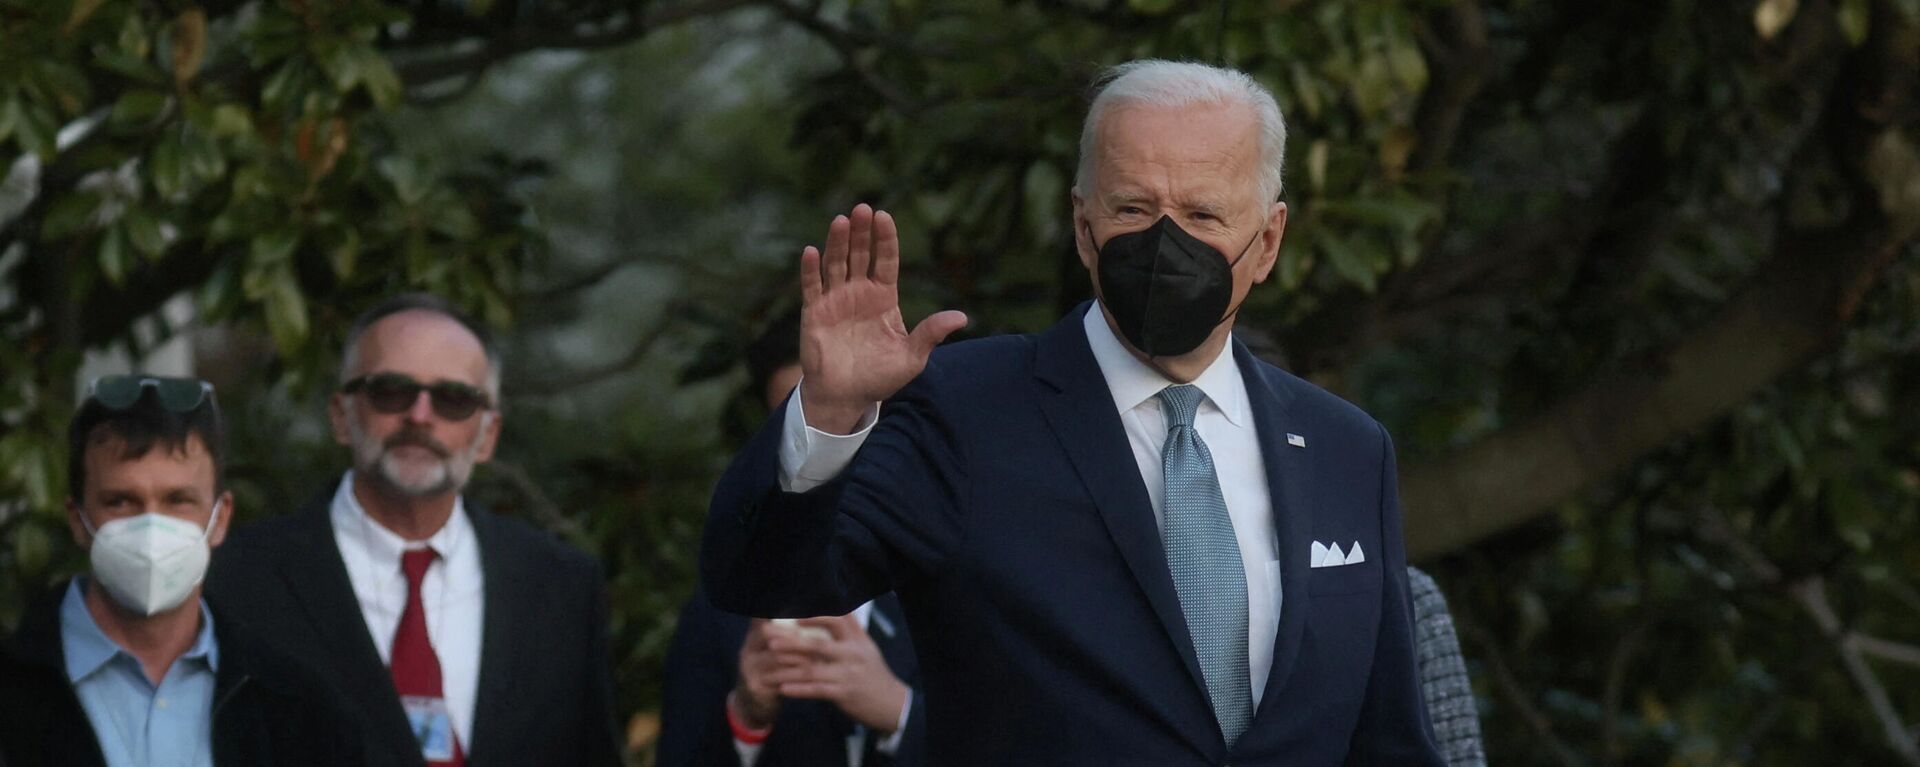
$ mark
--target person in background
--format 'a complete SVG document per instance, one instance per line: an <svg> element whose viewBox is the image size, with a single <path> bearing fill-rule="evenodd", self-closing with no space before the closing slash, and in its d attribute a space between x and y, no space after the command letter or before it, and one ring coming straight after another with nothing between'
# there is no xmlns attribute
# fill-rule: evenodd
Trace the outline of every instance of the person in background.
<svg viewBox="0 0 1920 767"><path fill-rule="evenodd" d="M697 590L684 605L666 661L661 738L655 763L660 767L912 767L921 763L922 707L916 704L917 665L897 596L887 593L845 616L801 619L791 626L719 611ZM798 313L781 317L748 347L749 395L774 410L788 397L799 377ZM784 686L776 681L784 669L808 666L831 669L838 675L832 685Z"/></svg>
<svg viewBox="0 0 1920 767"><path fill-rule="evenodd" d="M471 507L461 497L475 466L491 458L502 428L500 357L486 330L437 297L412 293L385 301L359 317L349 334L328 412L335 439L352 454L350 471L297 512L245 527L217 555L209 579L209 601L259 627L264 636L316 664L357 703L370 755L378 764L486 767L618 765L622 758L614 719L606 588L593 558L526 524Z"/></svg>
<svg viewBox="0 0 1920 767"><path fill-rule="evenodd" d="M5 672L0 674L0 762L17 767L246 767L359 765L365 763L345 705L315 672L263 645L234 617L211 608L201 598L201 583L212 549L222 545L233 510L233 495L224 488L224 433L212 386L200 380L126 375L97 378L69 426L69 522L74 542L88 551L92 568L29 609L5 653Z"/></svg>

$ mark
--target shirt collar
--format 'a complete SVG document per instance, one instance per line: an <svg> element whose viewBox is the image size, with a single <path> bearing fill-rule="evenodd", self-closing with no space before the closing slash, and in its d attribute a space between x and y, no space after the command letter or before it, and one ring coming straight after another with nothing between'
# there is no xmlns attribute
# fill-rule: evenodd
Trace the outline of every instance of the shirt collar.
<svg viewBox="0 0 1920 767"><path fill-rule="evenodd" d="M1155 397L1161 390L1175 383L1141 361L1125 348L1106 321L1098 301L1090 305L1083 318L1083 326L1096 362L1107 383L1118 412L1124 413ZM1229 344L1203 372L1191 383L1201 389L1206 398L1235 427L1245 426L1249 404L1244 381Z"/></svg>
<svg viewBox="0 0 1920 767"><path fill-rule="evenodd" d="M105 634L94 619L85 603L86 576L77 576L71 580L60 608L62 646L68 680L76 683L94 673L118 656L125 656L137 663L137 659ZM194 643L180 656L180 660L204 660L208 668L218 673L219 649L214 634L214 619L203 598L199 603L200 616L199 627Z"/></svg>
<svg viewBox="0 0 1920 767"><path fill-rule="evenodd" d="M348 538L369 556L382 563L391 562L397 567L403 552L432 546L442 560L447 560L465 539L464 532L467 528L463 497L456 496L452 513L441 529L424 541L409 541L378 523L365 510L352 491L354 474L351 470L343 476L332 502L330 511L336 535Z"/></svg>

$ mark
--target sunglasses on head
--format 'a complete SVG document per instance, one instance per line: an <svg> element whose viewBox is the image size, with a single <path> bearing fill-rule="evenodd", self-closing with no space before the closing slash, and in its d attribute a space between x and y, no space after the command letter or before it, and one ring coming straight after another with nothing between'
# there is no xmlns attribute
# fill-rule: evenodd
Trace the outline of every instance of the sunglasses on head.
<svg viewBox="0 0 1920 767"><path fill-rule="evenodd" d="M199 379L134 375L107 375L95 378L88 386L88 398L112 410L127 410L135 405L147 389L152 389L160 406L167 411L183 414L195 411L212 398L214 390L213 384Z"/></svg>
<svg viewBox="0 0 1920 767"><path fill-rule="evenodd" d="M490 407L489 398L481 389L458 381L442 381L426 384L400 373L375 373L356 377L343 384L340 391L349 394L363 394L368 403L377 411L390 414L403 412L411 408L423 390L429 393L433 412L442 419L453 421L463 420L473 415L476 411Z"/></svg>

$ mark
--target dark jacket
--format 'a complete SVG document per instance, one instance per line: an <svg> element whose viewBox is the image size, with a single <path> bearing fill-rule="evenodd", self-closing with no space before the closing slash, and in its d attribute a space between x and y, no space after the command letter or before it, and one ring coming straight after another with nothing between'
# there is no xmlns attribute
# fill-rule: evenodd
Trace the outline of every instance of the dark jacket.
<svg viewBox="0 0 1920 767"><path fill-rule="evenodd" d="M620 747L613 713L606 591L598 566L589 556L518 520L493 515L468 504L467 509L481 552L485 594L480 666L471 744L462 744L467 767L613 767L620 764ZM224 615L235 615L253 626L262 640L308 661L343 691L361 722L371 765L422 766L419 747L360 610L330 525L331 487L295 513L257 522L234 531L216 553L207 581L207 599Z"/></svg>
<svg viewBox="0 0 1920 767"><path fill-rule="evenodd" d="M239 622L216 610L213 631L219 647L212 720L213 763L221 767L324 767L364 765L364 755L340 696L315 673L253 639ZM66 675L59 612L64 586L30 607L0 662L0 761L9 767L104 767L105 761L91 725Z"/></svg>
<svg viewBox="0 0 1920 767"><path fill-rule="evenodd" d="M661 734L656 760L658 767L738 767L739 760L725 712L726 698L737 684L739 655L749 628L749 618L715 609L703 592L695 592L684 607L666 661ZM829 701L785 699L755 763L755 767L844 767L850 763L846 740L855 723ZM867 737L863 767L916 767L924 762L924 717L918 666L898 599L890 593L875 600L876 621L871 636L893 674L915 691L898 749L889 757L875 749L876 737Z"/></svg>
<svg viewBox="0 0 1920 767"><path fill-rule="evenodd" d="M958 342L936 349L924 372L890 399L849 467L831 482L803 493L781 492L779 459L783 408L737 456L716 488L702 543L702 581L715 607L762 616L839 614L886 591L898 592L914 634L926 704L926 753L938 765L1361 766L1440 767L1418 682L1392 444L1383 428L1358 408L1231 345L1248 394L1274 517L1282 601L1265 692L1246 731L1229 746L1214 715L1148 495L1109 387L1084 330L1085 303L1054 328L1036 336L1002 336ZM1339 565L1311 566L1315 545L1365 553Z"/></svg>

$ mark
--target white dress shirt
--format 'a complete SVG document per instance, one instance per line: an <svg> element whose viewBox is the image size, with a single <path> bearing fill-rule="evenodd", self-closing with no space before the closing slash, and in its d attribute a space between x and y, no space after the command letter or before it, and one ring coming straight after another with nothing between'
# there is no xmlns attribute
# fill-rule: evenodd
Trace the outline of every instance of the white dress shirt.
<svg viewBox="0 0 1920 767"><path fill-rule="evenodd" d="M876 752L890 756L896 753L903 738L913 703L913 690L908 688L897 725L893 732L879 740L875 745ZM849 767L863 767L866 739L870 734L864 726L856 722L852 733L847 738L847 752L849 756ZM741 767L754 767L765 743L748 743L735 738L734 745ZM869 601L856 608L852 615L871 635L875 618L873 601ZM890 635L897 629L886 627L885 631Z"/></svg>
<svg viewBox="0 0 1920 767"><path fill-rule="evenodd" d="M456 498L451 518L426 541L410 542L371 519L352 492L353 474L349 471L341 482L331 503L330 516L333 532L368 631L383 663L390 663L393 639L408 597L408 584L400 562L405 551L431 547L439 554L423 578L421 593L429 639L441 667L443 693L462 751L472 749L472 726L479 674L483 628L484 578L478 542L461 498Z"/></svg>
<svg viewBox="0 0 1920 767"><path fill-rule="evenodd" d="M1229 346L1193 382L1206 396L1196 415L1195 428L1211 454L1240 549L1249 603L1249 672L1254 706L1262 700L1272 662L1282 600L1277 539L1267 478L1244 380ZM1109 387L1158 523L1164 525L1164 478L1161 454L1166 438L1165 418L1157 392L1173 383L1128 352L1107 324L1097 304L1084 315L1084 327L1094 358ZM834 435L806 426L801 398L796 395L785 417L780 457L782 489L803 493L832 479L845 469L877 420L878 406L868 413L853 435Z"/></svg>

